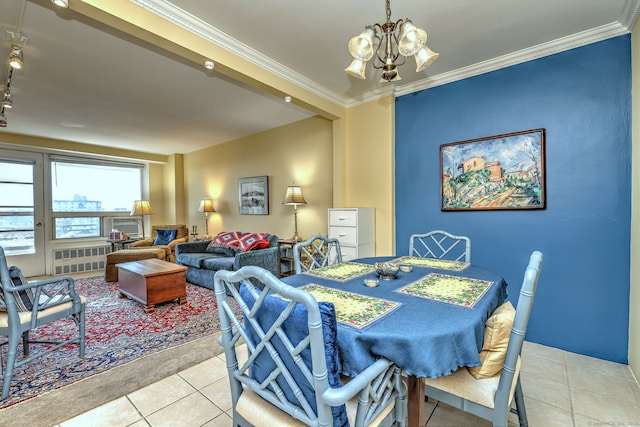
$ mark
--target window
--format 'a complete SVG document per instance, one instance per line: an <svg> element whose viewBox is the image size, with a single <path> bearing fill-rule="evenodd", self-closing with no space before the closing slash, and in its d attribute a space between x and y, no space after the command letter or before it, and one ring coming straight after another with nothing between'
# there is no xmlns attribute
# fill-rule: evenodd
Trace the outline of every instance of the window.
<svg viewBox="0 0 640 427"><path fill-rule="evenodd" d="M14 255L30 253L34 253L34 218L33 163L8 160L0 160L0 244L5 250L7 255Z"/></svg>
<svg viewBox="0 0 640 427"><path fill-rule="evenodd" d="M126 163L63 157L52 157L50 162L51 177L52 215L54 223L54 238L76 238L101 236L103 217L129 213L134 200L141 199L143 165Z"/></svg>

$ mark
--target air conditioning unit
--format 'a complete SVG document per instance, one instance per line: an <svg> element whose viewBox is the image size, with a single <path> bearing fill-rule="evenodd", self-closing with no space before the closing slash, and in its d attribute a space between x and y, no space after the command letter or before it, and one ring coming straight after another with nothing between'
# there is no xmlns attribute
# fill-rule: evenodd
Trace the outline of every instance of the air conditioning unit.
<svg viewBox="0 0 640 427"><path fill-rule="evenodd" d="M143 234L142 229L142 221L140 217L103 217L103 236L109 236L112 230L115 230L126 233L130 238L141 238Z"/></svg>

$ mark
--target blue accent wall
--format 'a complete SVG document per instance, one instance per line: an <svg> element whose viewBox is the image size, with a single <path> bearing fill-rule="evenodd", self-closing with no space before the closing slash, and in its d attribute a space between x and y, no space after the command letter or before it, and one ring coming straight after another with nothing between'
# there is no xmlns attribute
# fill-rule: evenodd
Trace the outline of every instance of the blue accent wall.
<svg viewBox="0 0 640 427"><path fill-rule="evenodd" d="M510 300L515 304L530 253L539 249L545 256L526 340L620 363L627 363L629 320L631 190L631 42L629 34L517 65L400 97L396 101L396 246L398 255L407 254L410 234L440 229L471 237L473 263L502 273L509 285ZM493 211L440 211L439 149L441 144L533 129L546 128L546 176L547 210Z"/></svg>

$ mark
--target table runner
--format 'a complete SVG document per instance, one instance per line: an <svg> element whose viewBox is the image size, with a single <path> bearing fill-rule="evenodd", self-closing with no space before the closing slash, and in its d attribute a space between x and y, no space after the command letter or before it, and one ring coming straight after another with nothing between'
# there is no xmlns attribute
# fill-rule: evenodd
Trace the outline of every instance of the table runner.
<svg viewBox="0 0 640 427"><path fill-rule="evenodd" d="M430 273L422 278L396 291L402 293L443 302L469 308L473 308L494 282L490 281L437 273Z"/></svg>
<svg viewBox="0 0 640 427"><path fill-rule="evenodd" d="M344 262L327 266L317 269L308 271L304 273L326 279L341 281L343 282L368 273L375 271L375 267L371 265L367 264L351 262Z"/></svg>
<svg viewBox="0 0 640 427"><path fill-rule="evenodd" d="M339 290L315 284L308 284L299 288L311 293L318 301L334 303L336 311L336 317L337 321L345 325L358 329L364 328L387 315L403 304L377 298Z"/></svg>
<svg viewBox="0 0 640 427"><path fill-rule="evenodd" d="M395 263L415 266L432 268L444 270L461 271L469 267L469 263L458 261L441 259L404 256L403 257L397 258L390 261Z"/></svg>

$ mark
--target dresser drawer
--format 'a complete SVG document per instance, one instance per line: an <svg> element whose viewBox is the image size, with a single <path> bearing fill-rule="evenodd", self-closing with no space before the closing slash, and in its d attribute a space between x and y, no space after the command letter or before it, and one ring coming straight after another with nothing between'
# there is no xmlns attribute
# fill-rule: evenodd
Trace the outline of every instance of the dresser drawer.
<svg viewBox="0 0 640 427"><path fill-rule="evenodd" d="M354 227L347 227L329 226L329 238L337 238L341 244L352 245L357 245L357 229Z"/></svg>
<svg viewBox="0 0 640 427"><path fill-rule="evenodd" d="M351 246L341 246L341 250L342 258L343 262L350 261L354 259L358 258L358 253L356 248Z"/></svg>
<svg viewBox="0 0 640 427"><path fill-rule="evenodd" d="M348 226L353 227L357 226L357 210L329 210L329 226L341 226L339 227Z"/></svg>

